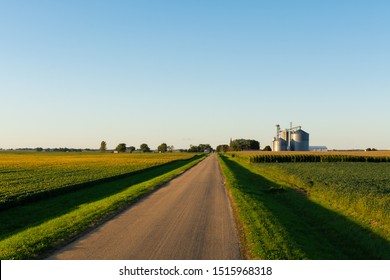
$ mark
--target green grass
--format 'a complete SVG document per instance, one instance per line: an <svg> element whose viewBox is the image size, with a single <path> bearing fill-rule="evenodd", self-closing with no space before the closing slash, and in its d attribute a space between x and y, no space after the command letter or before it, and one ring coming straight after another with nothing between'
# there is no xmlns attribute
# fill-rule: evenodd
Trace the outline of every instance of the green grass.
<svg viewBox="0 0 390 280"><path fill-rule="evenodd" d="M37 202L0 211L0 259L41 259L54 249L67 243L126 208L133 203L202 160L205 156L198 156L184 161L176 161L117 180L99 184L95 186Z"/></svg>
<svg viewBox="0 0 390 280"><path fill-rule="evenodd" d="M233 205L241 233L241 243L247 258L254 259L390 259L390 248L389 241L363 226L343 215L325 207L311 200L304 194L289 186L277 183L266 178L249 163L245 163L220 155L220 161L230 195L233 201Z"/></svg>

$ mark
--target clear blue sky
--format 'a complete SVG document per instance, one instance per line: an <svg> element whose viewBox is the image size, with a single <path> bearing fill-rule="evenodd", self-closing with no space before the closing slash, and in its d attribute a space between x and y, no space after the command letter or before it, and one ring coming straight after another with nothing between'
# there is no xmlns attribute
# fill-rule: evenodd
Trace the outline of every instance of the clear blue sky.
<svg viewBox="0 0 390 280"><path fill-rule="evenodd" d="M192 1L26 1L0 1L0 148L35 147L57 147L98 148L103 139L111 149L121 142L138 147L145 142L153 149L163 142L178 148L188 148L190 144L209 143L213 146L226 143L232 138L247 138L259 140L262 146L271 145L276 123L288 128L290 121L310 133L310 145L325 145L332 149L361 148L371 147L390 150L390 1L331 0L323 1L228 1L224 0Z"/></svg>

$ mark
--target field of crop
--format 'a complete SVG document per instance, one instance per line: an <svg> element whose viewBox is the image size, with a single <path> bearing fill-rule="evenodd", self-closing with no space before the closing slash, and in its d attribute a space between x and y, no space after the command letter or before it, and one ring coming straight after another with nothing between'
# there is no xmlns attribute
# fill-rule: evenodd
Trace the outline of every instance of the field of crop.
<svg viewBox="0 0 390 280"><path fill-rule="evenodd" d="M339 162L331 163L326 162L322 163L264 164L258 164L257 169L275 179L297 187L309 195L334 208L337 208L355 218L360 220L365 223L370 227L379 229L379 231L385 231L387 237L390 237L390 229L388 226L390 222L390 163Z"/></svg>
<svg viewBox="0 0 390 280"><path fill-rule="evenodd" d="M253 163L279 163L294 162L292 163L299 162L374 162L378 163L381 162L385 162L390 163L390 157L384 156L363 156L341 155L321 155L311 154L294 154L284 155L280 154L268 155L254 155L249 157L249 161Z"/></svg>
<svg viewBox="0 0 390 280"><path fill-rule="evenodd" d="M62 192L75 186L111 177L138 171L155 166L176 160L188 159L194 154L180 153L148 154L112 154L90 153L0 153L0 208L11 206L29 200L34 199L39 196L44 196L49 193Z"/></svg>
<svg viewBox="0 0 390 280"><path fill-rule="evenodd" d="M247 153L229 153L221 158L225 175L236 198L240 219L244 221L242 226L251 257L293 259L301 258L320 259L381 259L390 257L390 200L390 162L309 162L255 163L249 158L264 153ZM346 155L356 157L366 156L366 153L344 153L341 157ZM388 153L376 152L369 154L379 157L388 156ZM295 157L298 153L284 153ZM340 156L333 152L332 157ZM306 156L311 153L299 153Z"/></svg>
<svg viewBox="0 0 390 280"><path fill-rule="evenodd" d="M12 190L20 196L29 195L33 198L19 205L9 205L0 210L0 259L42 259L52 250L65 244L125 209L142 197L148 194L204 159L205 155L185 154L86 154L40 154L36 153L26 154L6 154L0 154L1 164L1 178L7 178L8 183L14 183ZM57 194L36 197L40 187L45 187L47 192L54 188L66 190ZM79 188L71 188L75 184L80 184ZM3 183L2 188L11 193ZM45 184L40 185L41 179ZM69 189L74 191L65 191Z"/></svg>
<svg viewBox="0 0 390 280"><path fill-rule="evenodd" d="M348 156L361 156L366 157L364 156L375 157L390 157L390 151L338 151L316 152L294 151L284 151L280 152L268 151L246 151L242 152L230 152L226 154L235 154L242 157L246 157L262 155L317 155L322 156L320 155L335 156L345 155Z"/></svg>

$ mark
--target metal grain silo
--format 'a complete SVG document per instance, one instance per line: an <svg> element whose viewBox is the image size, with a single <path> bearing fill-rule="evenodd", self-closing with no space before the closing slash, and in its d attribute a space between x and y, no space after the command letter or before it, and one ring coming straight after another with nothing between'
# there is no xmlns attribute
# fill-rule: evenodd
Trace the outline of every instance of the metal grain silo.
<svg viewBox="0 0 390 280"><path fill-rule="evenodd" d="M291 144L292 150L297 151L309 151L309 134L301 129L299 129L291 133Z"/></svg>
<svg viewBox="0 0 390 280"><path fill-rule="evenodd" d="M281 138L274 138L273 143L273 151L286 151L287 149L287 141Z"/></svg>
<svg viewBox="0 0 390 280"><path fill-rule="evenodd" d="M282 138L288 142L289 140L289 136L290 132L286 129L282 131L281 134L281 138Z"/></svg>

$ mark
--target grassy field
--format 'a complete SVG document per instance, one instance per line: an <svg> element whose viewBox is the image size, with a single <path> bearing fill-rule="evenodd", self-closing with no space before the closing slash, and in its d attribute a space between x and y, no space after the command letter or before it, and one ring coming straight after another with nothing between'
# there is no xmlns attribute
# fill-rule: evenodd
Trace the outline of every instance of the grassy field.
<svg viewBox="0 0 390 280"><path fill-rule="evenodd" d="M193 156L193 154L181 153L147 154L124 154L92 153L0 153L0 209L15 205L66 192L73 189L78 189L115 176L119 177L134 172L173 161L187 159Z"/></svg>
<svg viewBox="0 0 390 280"><path fill-rule="evenodd" d="M196 164L205 157L201 155L179 155L173 156L165 155L145 155L146 160L154 158L154 162L161 158L160 165L120 177L110 177L111 179L71 192L66 192L60 195L45 198L38 201L30 201L26 204L0 210L0 259L40 259L49 254L52 250L69 242L97 225L113 216L144 196ZM129 155L119 155L121 159L131 165L137 166L131 163ZM65 159L75 162L71 155L64 158L60 157L63 163ZM138 155L132 159L140 160L142 155ZM170 158L170 162L164 162L164 157ZM90 155L96 159L100 155ZM101 159L98 166L104 165ZM92 166L87 170L93 170ZM183 160L173 160L179 158ZM83 161L86 166L87 161ZM111 155L103 155L105 157ZM112 155L114 159L116 155Z"/></svg>
<svg viewBox="0 0 390 280"><path fill-rule="evenodd" d="M254 153L234 153L220 156L221 164L232 199L241 233L241 239L248 258L273 259L390 259L390 200L390 163L357 163L349 162L327 163L249 163L249 157Z"/></svg>

